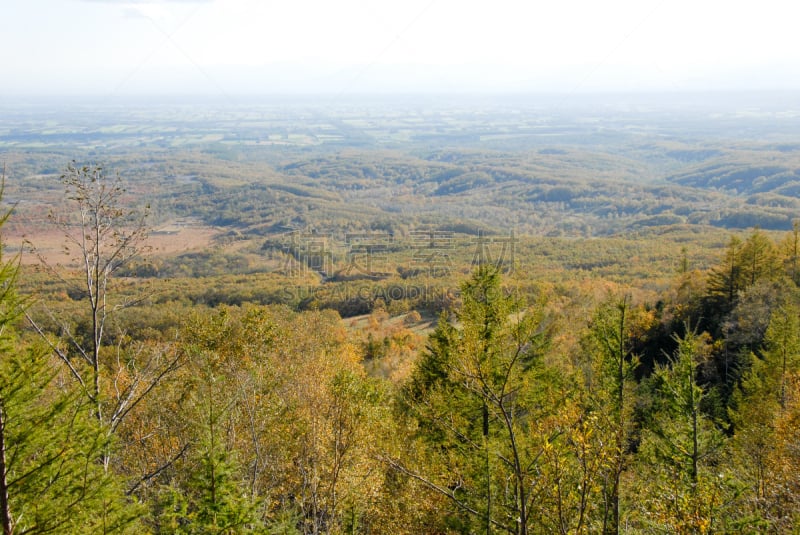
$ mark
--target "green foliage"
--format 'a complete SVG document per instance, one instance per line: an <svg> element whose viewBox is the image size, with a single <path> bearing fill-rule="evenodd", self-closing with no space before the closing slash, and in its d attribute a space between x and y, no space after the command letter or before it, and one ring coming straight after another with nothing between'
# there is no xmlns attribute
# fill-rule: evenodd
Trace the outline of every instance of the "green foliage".
<svg viewBox="0 0 800 535"><path fill-rule="evenodd" d="M177 384L161 398L180 415L168 428L173 435L160 438L166 442L188 442L190 452L162 474L153 488L160 498L152 502L152 526L161 532L198 533L221 531L225 533L280 533L336 531L349 522L369 527L375 515L372 503L380 477L367 460L376 446L371 431L384 420L385 393L383 385L365 375L335 313L322 311L294 313L284 307L226 307L193 316L182 334L186 363ZM154 410L153 415L164 421L170 416Z"/></svg>
<svg viewBox="0 0 800 535"><path fill-rule="evenodd" d="M252 533L263 533L263 528L257 516L256 505L236 481L236 465L230 459L230 454L212 442L201 444L198 454L197 467L186 489L171 487L160 490L160 497L156 512L155 531L160 534L181 535L215 533L229 535Z"/></svg>
<svg viewBox="0 0 800 535"><path fill-rule="evenodd" d="M125 399L130 385L144 385L153 397L139 398L113 443L98 439L97 446L114 452L108 471L89 474L98 485L118 471L153 513L151 528L163 533L477 532L546 533L647 532L784 531L796 516L796 364L798 229L779 245L762 229L729 239L705 226L763 221L779 227L798 206L782 170L796 155L767 167L768 147L719 170L721 192L645 182L670 170L675 181L707 187L719 159L739 150L657 141L651 146L617 144L614 153L579 145L556 148L518 140L449 148L338 151L323 147L285 152L237 147L155 155L135 170L136 188L156 190L149 169L175 180L155 204L162 219L176 213L234 227L208 251L190 251L125 270L118 303L135 301L146 276L159 291L143 306L110 317L99 345L102 411ZM373 277L343 272L324 278L279 233L311 226L338 239L351 230L378 229L393 234L385 271ZM473 268L476 234L510 227L551 237L521 237L516 245L516 290L506 290L497 271L484 265L456 290L460 278ZM366 378L361 357L387 361L401 353L400 319L374 314L383 307L392 315L412 310L443 312L421 355L409 343L388 381ZM88 348L97 337L81 308L90 290L66 291L34 272L26 282L72 324L71 340ZM447 271L435 274L413 263L412 229L455 230ZM38 408L70 407L50 427L63 430L66 419L83 422L86 410L73 392L43 375L47 387L24 402ZM161 384L145 382L139 352L185 357L177 375ZM98 428L75 426L67 434L88 445ZM405 326L419 337L430 334L419 318ZM63 326L44 319L45 331L59 335ZM347 257L343 246L330 254L338 261ZM620 230L625 236L583 239ZM403 410L389 412L396 392ZM124 156L129 163L146 154L133 151ZM341 323L341 316L374 315ZM41 502L59 508L56 497ZM607 294L631 296L607 301ZM44 181L29 181L47 192Z"/></svg>
<svg viewBox="0 0 800 535"><path fill-rule="evenodd" d="M637 492L631 495L632 505L640 510L635 522L654 531L663 530L679 533L706 533L718 528L731 512L726 511L739 491L739 486L732 478L722 463L722 450L725 440L722 430L702 410L704 401L709 395L697 382L697 367L708 354L708 337L697 334L687 326L685 336L676 339L678 346L669 364L658 368L652 379L654 390L654 407L643 431L637 466L642 475L637 484Z"/></svg>
<svg viewBox="0 0 800 535"><path fill-rule="evenodd" d="M406 389L407 411L419 424L417 437L426 450L424 465L413 470L397 460L392 466L424 483L430 489L449 498L454 507L446 523L455 531L506 530L512 533L531 533L540 528L554 531L587 529L588 494L595 485L589 481L597 472L595 460L582 448L592 441L586 428L571 429L580 418L572 399L573 383L542 361L550 341L549 323L539 308L527 308L501 285L498 271L484 265L461 287L461 305L452 324L442 318ZM570 482L583 487L577 492L562 492Z"/></svg>
<svg viewBox="0 0 800 535"><path fill-rule="evenodd" d="M779 475L784 460L779 445L783 439L779 425L782 416L791 404L792 378L800 368L800 320L797 306L789 302L776 309L771 315L764 342L765 348L760 357L753 355L749 367L743 376L740 388L735 392L731 418L736 430L731 450L739 461L734 468L742 481L747 485L744 497L744 510L751 515L773 529L779 529L793 513L788 505L792 500L790 492L788 498L784 493L786 488Z"/></svg>
<svg viewBox="0 0 800 535"><path fill-rule="evenodd" d="M755 229L744 242L735 236L731 237L722 264L713 270L709 278L709 297L722 314L730 311L739 299L741 293L761 280L775 279L782 275L782 268L776 247L762 231Z"/></svg>
<svg viewBox="0 0 800 535"><path fill-rule="evenodd" d="M159 490L161 498L157 506L154 521L156 532L168 534L193 534L218 533L231 535L258 532L260 525L254 500L241 478L241 471L226 438L226 427L230 425L232 408L234 404L228 384L233 378L227 373L232 362L226 360L231 351L244 351L242 347L232 348L229 344L240 344L245 341L233 331L242 325L232 322L227 313L224 311L209 321L193 325L193 340L187 349L191 353L193 374L191 387L184 395L186 416L192 418L196 441L187 462L192 469L179 488L173 484ZM244 323L251 326L262 344L268 337L268 333L254 311Z"/></svg>
<svg viewBox="0 0 800 535"><path fill-rule="evenodd" d="M763 372L765 385L769 387L764 393L771 391L777 396L780 406L785 408L787 404L787 385L793 372L797 371L800 366L800 311L797 306L792 303L787 303L773 312L765 336L765 342L766 350L764 360Z"/></svg>
<svg viewBox="0 0 800 535"><path fill-rule="evenodd" d="M602 474L602 533L619 533L621 524L620 496L624 494L621 477L627 466L635 430L634 411L637 401L633 376L638 364L638 357L632 353L633 347L632 324L635 320L629 299L625 298L603 302L595 311L587 334L582 341L587 360L584 369L588 399L586 410L592 416L593 432L600 436L598 445L606 444L596 454L604 461L599 468Z"/></svg>
<svg viewBox="0 0 800 535"><path fill-rule="evenodd" d="M18 338L14 330L24 307L16 295L16 262L3 261L0 265L0 389L0 518L5 535L29 533L119 533L136 531L135 521L141 509L124 497L119 479L99 462L111 444L109 430L95 418L94 407L76 386L64 381L50 355L38 346L27 344Z"/></svg>
<svg viewBox="0 0 800 535"><path fill-rule="evenodd" d="M91 408L74 389L61 390L50 358L37 349L9 348L5 346L0 363L0 424L5 460L2 478L9 496L8 509L13 533L119 533L128 529L135 530L132 524L140 510L125 498L119 482L114 474L106 472L98 459L108 446L108 434L93 417Z"/></svg>

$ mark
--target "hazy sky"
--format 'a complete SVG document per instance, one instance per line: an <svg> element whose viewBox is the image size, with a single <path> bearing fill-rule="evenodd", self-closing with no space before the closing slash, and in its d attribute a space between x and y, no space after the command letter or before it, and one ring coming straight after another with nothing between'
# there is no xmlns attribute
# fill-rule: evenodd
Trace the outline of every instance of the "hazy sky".
<svg viewBox="0 0 800 535"><path fill-rule="evenodd" d="M69 94L114 95L187 93L220 96L291 92L353 94L368 92L502 92L559 91L582 92L598 90L800 89L800 3L788 0L518 0L115 0L0 0L0 94Z"/></svg>

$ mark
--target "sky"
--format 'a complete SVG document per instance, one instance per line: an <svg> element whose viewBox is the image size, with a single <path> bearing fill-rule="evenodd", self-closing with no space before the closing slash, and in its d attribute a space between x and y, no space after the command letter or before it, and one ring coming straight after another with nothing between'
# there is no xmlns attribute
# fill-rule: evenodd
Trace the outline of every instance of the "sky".
<svg viewBox="0 0 800 535"><path fill-rule="evenodd" d="M800 38L797 31L800 3L785 0L481 0L0 0L0 95L200 95L224 97L269 94L458 93L529 93L544 92L750 90L757 89L800 90Z"/></svg>

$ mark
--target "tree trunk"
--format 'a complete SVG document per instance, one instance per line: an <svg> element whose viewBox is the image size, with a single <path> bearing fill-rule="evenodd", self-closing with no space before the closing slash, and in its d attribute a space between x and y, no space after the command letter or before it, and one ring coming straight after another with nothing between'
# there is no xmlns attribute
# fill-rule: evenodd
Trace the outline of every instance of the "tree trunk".
<svg viewBox="0 0 800 535"><path fill-rule="evenodd" d="M0 400L0 518L0 523L2 523L3 531L3 535L11 535L13 532L13 523L10 509L8 487L6 457L6 417L3 409L2 400Z"/></svg>

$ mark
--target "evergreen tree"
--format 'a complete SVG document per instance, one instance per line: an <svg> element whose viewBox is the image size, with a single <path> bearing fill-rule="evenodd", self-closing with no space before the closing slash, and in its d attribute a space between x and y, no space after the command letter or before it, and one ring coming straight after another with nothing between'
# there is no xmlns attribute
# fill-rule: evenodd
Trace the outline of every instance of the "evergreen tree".
<svg viewBox="0 0 800 535"><path fill-rule="evenodd" d="M764 232L756 227L752 232L743 245L741 253L742 263L742 273L744 277L746 286L751 286L761 279L772 280L782 275L782 268L778 251L775 245Z"/></svg>
<svg viewBox="0 0 800 535"><path fill-rule="evenodd" d="M214 383L225 381L220 377L216 377L210 367L205 367L199 382L199 390L192 401L199 410L197 425L200 434L196 450L186 465L192 467L187 481L181 487L171 485L161 489L154 520L157 533L174 535L215 534L233 535L258 532L261 525L257 517L255 504L240 479L234 453L230 451L224 439L231 403L221 399Z"/></svg>
<svg viewBox="0 0 800 535"><path fill-rule="evenodd" d="M499 272L484 265L461 288L462 303L452 324L443 318L429 340L429 346L406 389L406 406L419 425L417 438L427 447L427 466L410 467L397 460L390 461L396 469L450 499L456 507L446 526L460 532L505 532L519 534L538 532L571 532L585 530L586 496L574 493L582 478L573 468L587 458L573 453L571 439L587 438L573 399L574 385L558 371L544 364L543 357L549 342L548 324L539 309L525 308L517 298L502 287Z"/></svg>
<svg viewBox="0 0 800 535"><path fill-rule="evenodd" d="M742 249L743 245L741 239L733 235L728 244L723 260L719 265L712 269L709 275L708 288L711 307L717 310L717 322L722 314L726 313L732 309L738 296L739 291L745 287L747 279L743 271Z"/></svg>
<svg viewBox="0 0 800 535"><path fill-rule="evenodd" d="M765 337L766 352L764 361L766 365L764 371L768 382L772 388L773 396L776 396L781 408L785 408L787 403L787 385L791 373L796 372L800 363L800 311L797 306L790 303L780 307L772 313Z"/></svg>
<svg viewBox="0 0 800 535"><path fill-rule="evenodd" d="M96 459L107 445L107 434L92 416L92 407L73 389L61 390L49 355L32 348L24 349L4 334L0 358L0 502L4 535L23 533L61 533L65 534L118 533L125 531L137 516L138 508L127 501L114 475L105 471Z"/></svg>
<svg viewBox="0 0 800 535"><path fill-rule="evenodd" d="M797 373L800 366L800 320L797 307L791 304L786 304L773 311L765 337L765 349L760 357L751 354L751 364L734 396L734 406L731 410L731 419L734 425L733 453L739 461L736 468L738 473L747 486L746 503L750 506L747 512L777 530L792 514L793 493L788 493L783 468L786 464L786 452L779 447L783 440L778 429L791 403L792 379Z"/></svg>
<svg viewBox="0 0 800 535"><path fill-rule="evenodd" d="M716 334L724 316L732 310L739 300L741 293L761 280L770 280L780 277L783 272L777 248L761 230L755 229L744 242L736 236L731 237L722 262L710 271L708 283L708 294L703 318L712 334Z"/></svg>
<svg viewBox="0 0 800 535"><path fill-rule="evenodd" d="M626 467L634 425L633 412L636 401L634 375L638 360L632 353L631 329L632 313L628 297L617 300L604 303L594 314L588 335L583 342L589 361L585 371L589 401L587 408L590 413L597 415L595 432L603 435L603 443L608 445L603 472L603 514L602 533L620 533L620 514L621 477Z"/></svg>
<svg viewBox="0 0 800 535"><path fill-rule="evenodd" d="M672 533L706 533L719 529L718 523L726 517L721 510L732 503L731 496L738 492L720 461L725 438L721 430L702 410L709 395L697 382L697 365L709 352L707 336L697 334L687 326L685 335L676 339L678 346L668 365L660 366L652 378L654 389L654 408L645 428L638 456L638 469L642 476L638 482L641 499L637 504L644 513L638 518L642 525Z"/></svg>
<svg viewBox="0 0 800 535"><path fill-rule="evenodd" d="M792 230L782 242L780 248L782 255L784 269L787 276L793 281L795 285L800 286L800 220L794 220Z"/></svg>

